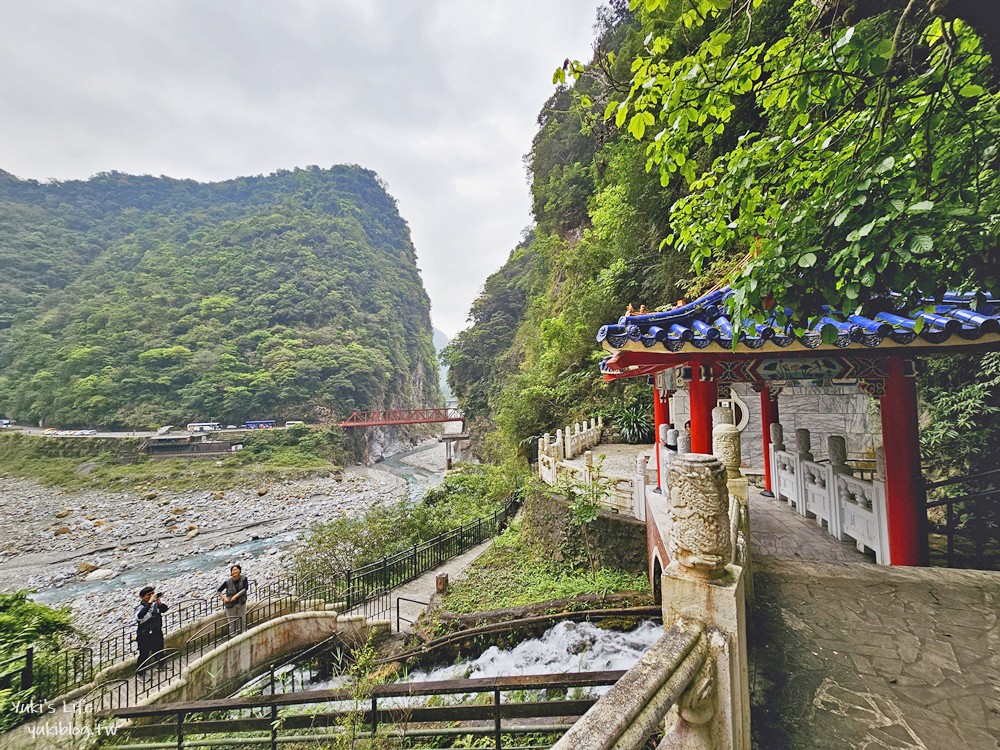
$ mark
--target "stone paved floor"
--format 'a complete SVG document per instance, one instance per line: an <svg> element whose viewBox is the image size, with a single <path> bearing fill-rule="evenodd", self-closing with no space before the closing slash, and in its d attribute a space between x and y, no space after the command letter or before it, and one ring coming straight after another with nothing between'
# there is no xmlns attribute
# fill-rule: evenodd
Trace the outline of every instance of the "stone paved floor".
<svg viewBox="0 0 1000 750"><path fill-rule="evenodd" d="M803 519L785 504L755 494L751 499L751 543L754 553L756 604L749 618L752 719L755 749L762 750L994 750L1000 747L1000 572L878 567L849 544L836 541L811 520Z"/></svg>
<svg viewBox="0 0 1000 750"><path fill-rule="evenodd" d="M651 445L609 444L602 443L592 449L595 463L601 462L602 472L605 477L613 477L632 478L636 471L636 459L641 453L650 456L655 452L655 446ZM585 458L583 454L567 461L567 464L578 466L582 468L585 464ZM655 472L655 463L651 457L649 465L651 471Z"/></svg>

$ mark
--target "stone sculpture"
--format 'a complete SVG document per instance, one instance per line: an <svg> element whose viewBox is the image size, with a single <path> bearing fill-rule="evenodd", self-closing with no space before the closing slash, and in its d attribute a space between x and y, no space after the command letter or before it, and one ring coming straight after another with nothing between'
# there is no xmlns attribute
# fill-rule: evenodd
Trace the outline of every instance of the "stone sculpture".
<svg viewBox="0 0 1000 750"><path fill-rule="evenodd" d="M813 461L814 457L811 451L811 440L810 431L805 428L799 428L795 430L796 450L801 460Z"/></svg>
<svg viewBox="0 0 1000 750"><path fill-rule="evenodd" d="M775 422L770 425L770 437L774 452L775 451L785 451L785 446L783 440L783 426L779 423Z"/></svg>
<svg viewBox="0 0 1000 750"><path fill-rule="evenodd" d="M732 545L730 536L729 507L725 467L715 456L688 453L679 455L668 468L667 525L667 544L672 566L679 566L686 573L700 578L713 579L724 575L726 565L732 560Z"/></svg>
<svg viewBox="0 0 1000 750"><path fill-rule="evenodd" d="M735 425L735 420L734 413L732 407L726 407L718 406L712 409L712 421L713 429L721 424L726 424Z"/></svg>

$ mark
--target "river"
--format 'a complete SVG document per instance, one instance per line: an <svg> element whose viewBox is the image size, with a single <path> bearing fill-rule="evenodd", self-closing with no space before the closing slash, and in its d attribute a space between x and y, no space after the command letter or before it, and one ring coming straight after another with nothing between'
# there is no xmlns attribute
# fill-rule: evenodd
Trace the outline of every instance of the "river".
<svg viewBox="0 0 1000 750"><path fill-rule="evenodd" d="M215 587L227 576L230 565L239 562L248 576L263 585L287 571L297 538L313 524L344 514L355 514L379 503L419 499L426 488L440 482L444 473L444 445L434 440L388 458L372 467L350 467L341 478L326 477L273 483L262 495L259 487L242 487L219 493L200 491L154 493L146 491L65 493L15 478L0 478L0 593L32 588L32 598L51 605L69 607L79 627L92 637L100 637L130 621L137 590L147 584L158 588L167 604L213 596Z"/></svg>

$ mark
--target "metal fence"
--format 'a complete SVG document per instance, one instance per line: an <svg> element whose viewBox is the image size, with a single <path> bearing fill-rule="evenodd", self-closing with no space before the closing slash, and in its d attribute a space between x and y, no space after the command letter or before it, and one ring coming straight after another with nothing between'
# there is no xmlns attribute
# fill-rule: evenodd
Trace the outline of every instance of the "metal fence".
<svg viewBox="0 0 1000 750"><path fill-rule="evenodd" d="M343 603L346 609L373 619L387 619L391 610L391 590L501 532L519 508L520 500L516 495L495 512L381 560L326 580L310 580L294 577L281 577L259 586L251 580L249 593L256 600L248 605L246 626L251 627L271 617L282 601L287 608L291 600ZM43 655L35 654L30 679L38 699L49 700L92 682L96 673L110 666L139 656L134 624L115 628L92 648L64 649L53 654ZM165 613L163 619L164 632L173 631L223 610L221 599L212 597L207 599L191 599L180 602ZM181 651L183 663L194 650L204 653L222 641L230 629L225 619L210 624L188 639ZM119 692L131 689L135 695L138 689L121 687ZM126 683L130 680L119 680L115 684Z"/></svg>
<svg viewBox="0 0 1000 750"><path fill-rule="evenodd" d="M931 517L928 530L931 562L954 567L1000 570L1000 469L969 476L955 478L927 484L927 508ZM938 507L944 510L935 512Z"/></svg>
<svg viewBox="0 0 1000 750"><path fill-rule="evenodd" d="M132 719L131 727L112 738L101 735L99 746L115 746L123 750L145 750L150 747L184 748L252 745L276 749L289 743L327 745L336 740L367 740L377 736L406 741L451 741L476 737L474 746L508 750L548 747L571 726L566 721L583 715L597 700L578 691L612 685L626 673L615 671L502 677L379 685L361 693L351 688L204 701L109 711L101 718Z"/></svg>
<svg viewBox="0 0 1000 750"><path fill-rule="evenodd" d="M360 605L373 592L381 592L392 589L428 571L440 566L444 562L500 533L516 512L519 505L519 499L514 497L492 515L481 518L388 557L355 570L348 570L345 574L345 586L347 609L351 610Z"/></svg>
<svg viewBox="0 0 1000 750"><path fill-rule="evenodd" d="M9 690L16 693L29 689L32 685L33 677L33 669L34 651L33 647L27 646L24 652L0 661L0 690Z"/></svg>

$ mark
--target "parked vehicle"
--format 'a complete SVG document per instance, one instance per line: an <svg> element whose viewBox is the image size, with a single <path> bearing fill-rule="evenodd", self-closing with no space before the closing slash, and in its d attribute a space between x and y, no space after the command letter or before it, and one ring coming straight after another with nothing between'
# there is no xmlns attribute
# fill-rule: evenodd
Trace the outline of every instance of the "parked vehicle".
<svg viewBox="0 0 1000 750"><path fill-rule="evenodd" d="M188 423L186 427L188 432L209 432L216 431L221 429L221 423L217 422L205 422L203 423Z"/></svg>
<svg viewBox="0 0 1000 750"><path fill-rule="evenodd" d="M247 429L268 429L276 427L276 420L248 420L244 426Z"/></svg>
<svg viewBox="0 0 1000 750"><path fill-rule="evenodd" d="M289 421L286 421L285 426L286 428L289 427L296 425L303 425L304 423L303 421L299 420L293 420Z"/></svg>

